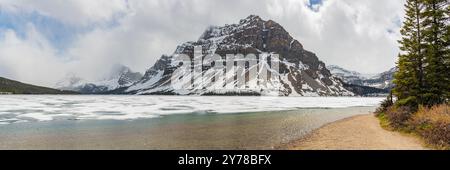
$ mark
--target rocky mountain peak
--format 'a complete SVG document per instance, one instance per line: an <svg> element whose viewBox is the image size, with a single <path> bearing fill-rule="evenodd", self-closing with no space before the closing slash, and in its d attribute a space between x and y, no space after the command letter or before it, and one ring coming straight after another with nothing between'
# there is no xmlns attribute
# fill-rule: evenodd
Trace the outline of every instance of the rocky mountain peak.
<svg viewBox="0 0 450 170"><path fill-rule="evenodd" d="M270 20L265 20L255 15L251 15L246 18L241 20L235 24L229 24L222 26L211 26L207 28L197 41L192 41L181 44L176 49L174 54L185 54L193 58L194 47L198 46L202 47L202 54L217 54L223 57L229 54L254 54L259 56L258 60L266 62L272 55L277 54L281 61L279 70L272 74L281 76L282 85L281 94L286 96L291 95L305 96L316 95L321 96L332 95L336 96L341 95L352 95L352 93L344 89L340 81L331 75L330 71L326 67L324 63L313 53L304 49L302 44L291 36L281 25L274 21ZM170 65L173 55L164 55L148 70L141 81L128 88L124 93L151 94L173 94L180 94L170 87L173 82L169 79L178 67ZM219 93L206 87L204 91L183 91L183 94L190 94ZM267 87L246 85L254 90L252 92L258 93ZM204 68L204 74L211 74L212 70Z"/></svg>
<svg viewBox="0 0 450 170"><path fill-rule="evenodd" d="M254 21L262 21L261 17L260 17L257 15L252 14L247 17L247 18L240 20L240 23L242 23Z"/></svg>

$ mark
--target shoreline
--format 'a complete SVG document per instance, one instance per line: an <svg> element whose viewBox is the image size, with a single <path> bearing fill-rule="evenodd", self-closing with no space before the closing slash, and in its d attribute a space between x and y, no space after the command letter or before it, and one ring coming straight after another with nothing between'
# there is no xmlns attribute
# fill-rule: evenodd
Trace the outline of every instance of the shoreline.
<svg viewBox="0 0 450 170"><path fill-rule="evenodd" d="M364 114L342 119L334 122L328 123L297 140L291 142L280 147L280 149L293 150L428 150L423 141L416 137L397 132L393 132L383 129L380 124L378 119L372 114Z"/></svg>

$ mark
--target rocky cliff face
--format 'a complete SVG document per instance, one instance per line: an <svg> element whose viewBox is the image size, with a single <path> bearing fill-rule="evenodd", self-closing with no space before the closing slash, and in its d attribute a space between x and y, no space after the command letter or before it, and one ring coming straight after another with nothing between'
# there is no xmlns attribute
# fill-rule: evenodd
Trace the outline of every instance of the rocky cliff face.
<svg viewBox="0 0 450 170"><path fill-rule="evenodd" d="M145 74L141 80L128 87L123 89L120 93L135 94L180 94L184 95L191 94L203 95L210 94L263 94L272 94L284 96L334 96L353 95L353 93L345 89L339 79L333 76L322 61L313 53L304 49L301 43L293 38L282 26L271 20L266 21L255 15L251 15L237 24L227 25L221 27L213 26L207 29L196 42L187 42L178 46L173 55L163 55ZM256 61L260 66L251 69L246 63L246 68L238 68L238 65L229 66L235 69L247 69L246 73L246 81L244 86L238 86L235 76L229 76L223 69L219 70L214 70L210 67L202 66L201 70L203 77L213 74L219 74L225 76L225 81L231 83L231 88L219 88L206 85L199 89L177 89L173 88L175 84L180 82L172 82L171 78L177 73L179 78L185 76L190 73L174 71L181 66L172 65L172 61L177 54L185 54L193 58L195 46L201 46L203 57L208 54L218 54L224 58L228 54L254 54L258 56ZM271 67L270 61L278 53L280 62L278 71L269 69L269 76L268 83L264 84L258 83L251 83L248 70L253 69L257 69L257 75L263 74L261 67ZM193 81L198 78L193 76Z"/></svg>

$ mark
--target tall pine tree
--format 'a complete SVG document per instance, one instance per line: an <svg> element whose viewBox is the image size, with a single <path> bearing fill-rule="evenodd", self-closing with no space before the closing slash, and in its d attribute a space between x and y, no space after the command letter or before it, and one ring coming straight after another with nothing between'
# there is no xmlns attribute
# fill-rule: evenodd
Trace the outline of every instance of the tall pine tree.
<svg viewBox="0 0 450 170"><path fill-rule="evenodd" d="M398 70L394 76L394 83L397 85L394 89L394 94L398 97L397 105L406 106L416 108L423 100L424 73L423 64L424 56L423 52L424 52L422 37L422 17L423 7L422 0L407 0L405 5L406 13L405 20L401 30L402 38L399 42L402 53L399 55L398 66Z"/></svg>
<svg viewBox="0 0 450 170"><path fill-rule="evenodd" d="M448 11L448 0L422 0L424 7L423 13L421 17L424 21L420 24L423 29L422 33L422 37L425 43L424 45L425 65L425 82L423 100L422 104L430 106L443 103L448 99L448 92L450 84L449 79L450 73L446 72L449 68L449 63L448 24L449 20Z"/></svg>
<svg viewBox="0 0 450 170"><path fill-rule="evenodd" d="M449 70L450 64L450 20L450 5L448 1L447 5L446 14L447 18L447 22L445 27L446 31L444 38L445 43L447 52L446 53L444 59L445 57L445 63L447 70ZM447 104L448 104L450 97L450 83L448 84L447 84L445 96ZM447 76L446 78L447 82L450 82L450 74L446 74Z"/></svg>

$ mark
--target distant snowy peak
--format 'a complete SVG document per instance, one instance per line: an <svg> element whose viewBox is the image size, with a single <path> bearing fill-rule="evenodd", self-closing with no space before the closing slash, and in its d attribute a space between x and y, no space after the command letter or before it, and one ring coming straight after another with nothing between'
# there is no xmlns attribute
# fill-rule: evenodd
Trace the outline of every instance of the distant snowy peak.
<svg viewBox="0 0 450 170"><path fill-rule="evenodd" d="M114 67L113 68L108 76L105 78L95 81L90 82L83 79L73 74L69 74L65 79L56 84L56 88L64 90L70 90L88 94L97 93L101 93L123 87L131 86L134 83L140 80L144 76L138 72L134 72L126 66L119 65Z"/></svg>
<svg viewBox="0 0 450 170"><path fill-rule="evenodd" d="M90 83L89 83L85 80L73 74L69 74L64 79L57 83L56 82L55 88L62 90L67 90L74 91L87 94L96 93L98 93L109 90L107 89L109 88L102 86L98 86L94 84Z"/></svg>
<svg viewBox="0 0 450 170"><path fill-rule="evenodd" d="M102 80L95 83L97 85L104 86L108 87L109 90L111 90L122 87L129 86L136 82L140 80L143 76L142 74L138 72L134 72L129 68L125 66L121 65L117 66L115 66L112 70L108 78Z"/></svg>
<svg viewBox="0 0 450 170"><path fill-rule="evenodd" d="M379 88L384 89L392 89L394 86L393 79L394 81L394 75L398 69L395 67L387 71L382 73L380 73L372 77L371 79L367 80L366 79L366 84L368 84L370 86Z"/></svg>
<svg viewBox="0 0 450 170"><path fill-rule="evenodd" d="M79 77L72 73L68 74L67 74L65 78L56 83L54 87L61 90L69 90L78 91L73 88L74 87L76 87L81 86L87 83L85 80Z"/></svg>
<svg viewBox="0 0 450 170"><path fill-rule="evenodd" d="M293 38L282 26L271 20L266 21L255 15L251 15L235 24L220 26L211 26L207 28L197 41L186 42L178 46L173 55L163 55L145 74L142 80L127 88L123 93L132 94L192 94L196 95L213 94L260 94L265 93L275 85L276 83L281 83L280 95L287 96L343 96L354 95L350 91L346 90L338 79L332 75L323 62L313 53L304 49L301 43ZM226 54L254 54L258 56L258 61L262 68L269 66L269 61L274 54L278 54L281 61L279 71L270 70L270 75L279 75L279 82L274 79L270 79L268 84L264 85L247 83L246 88L236 87L233 89L217 89L210 86L207 86L202 89L190 89L182 90L171 88L178 83L170 81L172 76L183 77L190 73L185 72L176 72L178 67L171 64L174 55L179 54L186 54L192 58L196 46L202 46L202 54L216 54L221 55L223 60ZM202 70L202 75L208 75L221 74L233 86L237 86L236 80L232 77L228 77L222 69L218 71L204 66ZM232 66L236 69L244 69L237 66ZM257 74L262 74L260 69Z"/></svg>
<svg viewBox="0 0 450 170"><path fill-rule="evenodd" d="M343 80L345 83L355 85L372 87L382 89L391 89L393 86L393 76L396 71L396 68L393 68L385 72L377 74L363 74L355 71L351 71L335 65L329 65L331 66L327 66L327 67L333 75Z"/></svg>
<svg viewBox="0 0 450 170"><path fill-rule="evenodd" d="M380 79L378 78L387 79L393 79L393 76L398 69L396 68L398 67L394 67L389 70L378 74L377 74L373 76L372 75L372 79Z"/></svg>
<svg viewBox="0 0 450 170"><path fill-rule="evenodd" d="M336 65L329 65L327 67L333 75L335 75L339 77L349 78L353 78L364 79L368 79L376 75L374 74L363 74L358 72L345 69Z"/></svg>

